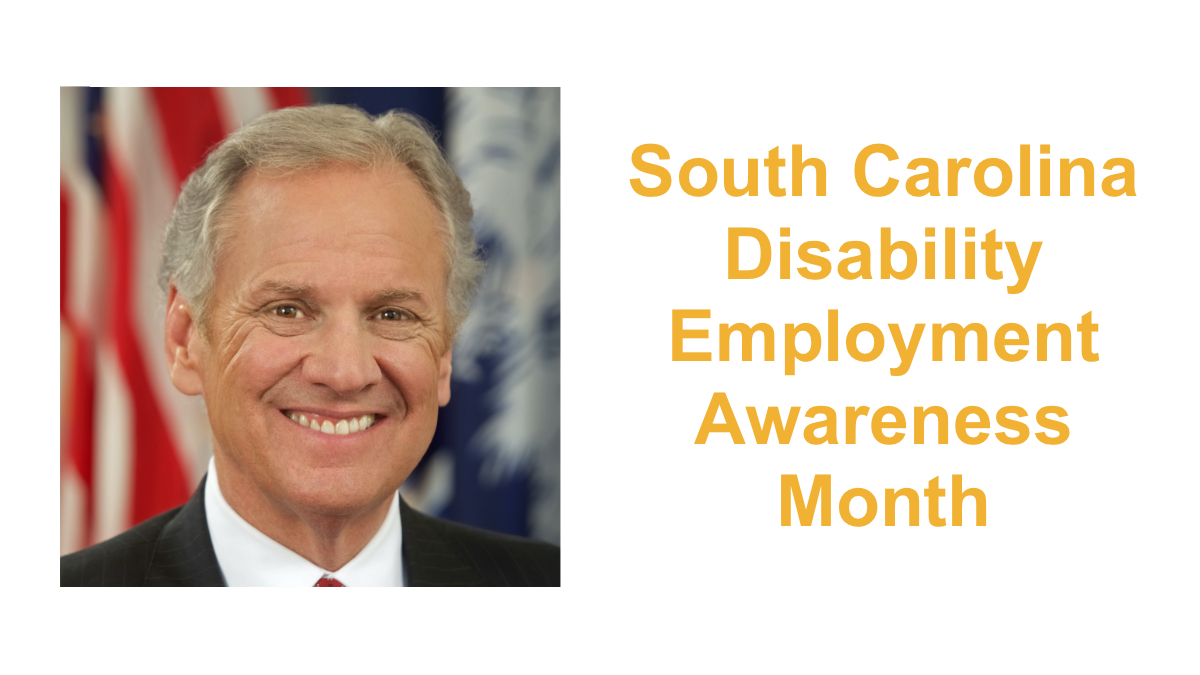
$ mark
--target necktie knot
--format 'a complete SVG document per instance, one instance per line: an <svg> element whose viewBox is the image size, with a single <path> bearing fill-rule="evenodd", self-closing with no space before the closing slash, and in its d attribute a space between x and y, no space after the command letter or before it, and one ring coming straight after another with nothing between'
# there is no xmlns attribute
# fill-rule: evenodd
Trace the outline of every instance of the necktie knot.
<svg viewBox="0 0 1200 675"><path fill-rule="evenodd" d="M344 587L344 585L336 579L331 577L322 577L313 587Z"/></svg>

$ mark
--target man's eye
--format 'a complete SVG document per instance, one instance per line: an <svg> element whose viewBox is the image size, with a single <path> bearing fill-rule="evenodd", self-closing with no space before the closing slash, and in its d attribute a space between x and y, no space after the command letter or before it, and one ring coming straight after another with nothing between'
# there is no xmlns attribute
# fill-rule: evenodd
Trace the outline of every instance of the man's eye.
<svg viewBox="0 0 1200 675"><path fill-rule="evenodd" d="M300 309L291 305L282 305L271 309L272 314L279 317L288 319L299 318L303 315Z"/></svg>
<svg viewBox="0 0 1200 675"><path fill-rule="evenodd" d="M379 312L378 317L385 321L404 321L411 318L411 314L402 310L392 309L386 309Z"/></svg>

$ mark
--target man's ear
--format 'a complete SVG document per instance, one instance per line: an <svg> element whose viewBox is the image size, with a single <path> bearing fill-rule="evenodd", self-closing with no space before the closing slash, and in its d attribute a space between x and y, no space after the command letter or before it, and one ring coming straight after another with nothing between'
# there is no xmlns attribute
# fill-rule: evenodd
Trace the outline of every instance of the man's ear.
<svg viewBox="0 0 1200 675"><path fill-rule="evenodd" d="M202 340L191 306L178 292L175 286L172 282L168 291L165 325L165 346L169 373L176 388L187 396L203 394L202 363Z"/></svg>
<svg viewBox="0 0 1200 675"><path fill-rule="evenodd" d="M449 348L441 358L439 366L438 393L439 406L444 406L448 404L450 400L450 383L452 368L452 348Z"/></svg>

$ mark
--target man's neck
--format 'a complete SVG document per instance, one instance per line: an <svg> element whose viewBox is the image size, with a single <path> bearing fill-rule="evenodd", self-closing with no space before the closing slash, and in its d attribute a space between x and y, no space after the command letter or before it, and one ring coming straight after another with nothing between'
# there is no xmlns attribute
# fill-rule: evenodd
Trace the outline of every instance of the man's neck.
<svg viewBox="0 0 1200 675"><path fill-rule="evenodd" d="M233 510L249 524L275 541L325 570L336 572L363 550L379 530L385 519L396 493L391 493L380 503L358 513L329 515L288 507L270 500L233 468L222 462L219 456L215 460L220 491L225 500Z"/></svg>

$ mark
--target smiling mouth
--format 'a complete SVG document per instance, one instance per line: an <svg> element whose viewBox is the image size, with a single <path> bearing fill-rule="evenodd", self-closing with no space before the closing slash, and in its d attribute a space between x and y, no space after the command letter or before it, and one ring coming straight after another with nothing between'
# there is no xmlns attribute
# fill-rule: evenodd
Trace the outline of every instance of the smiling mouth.
<svg viewBox="0 0 1200 675"><path fill-rule="evenodd" d="M283 411L286 416L297 424L329 435L347 435L361 432L371 427L376 421L376 414L366 414L359 417L352 417L344 419L331 418L318 415L311 415L290 411Z"/></svg>

